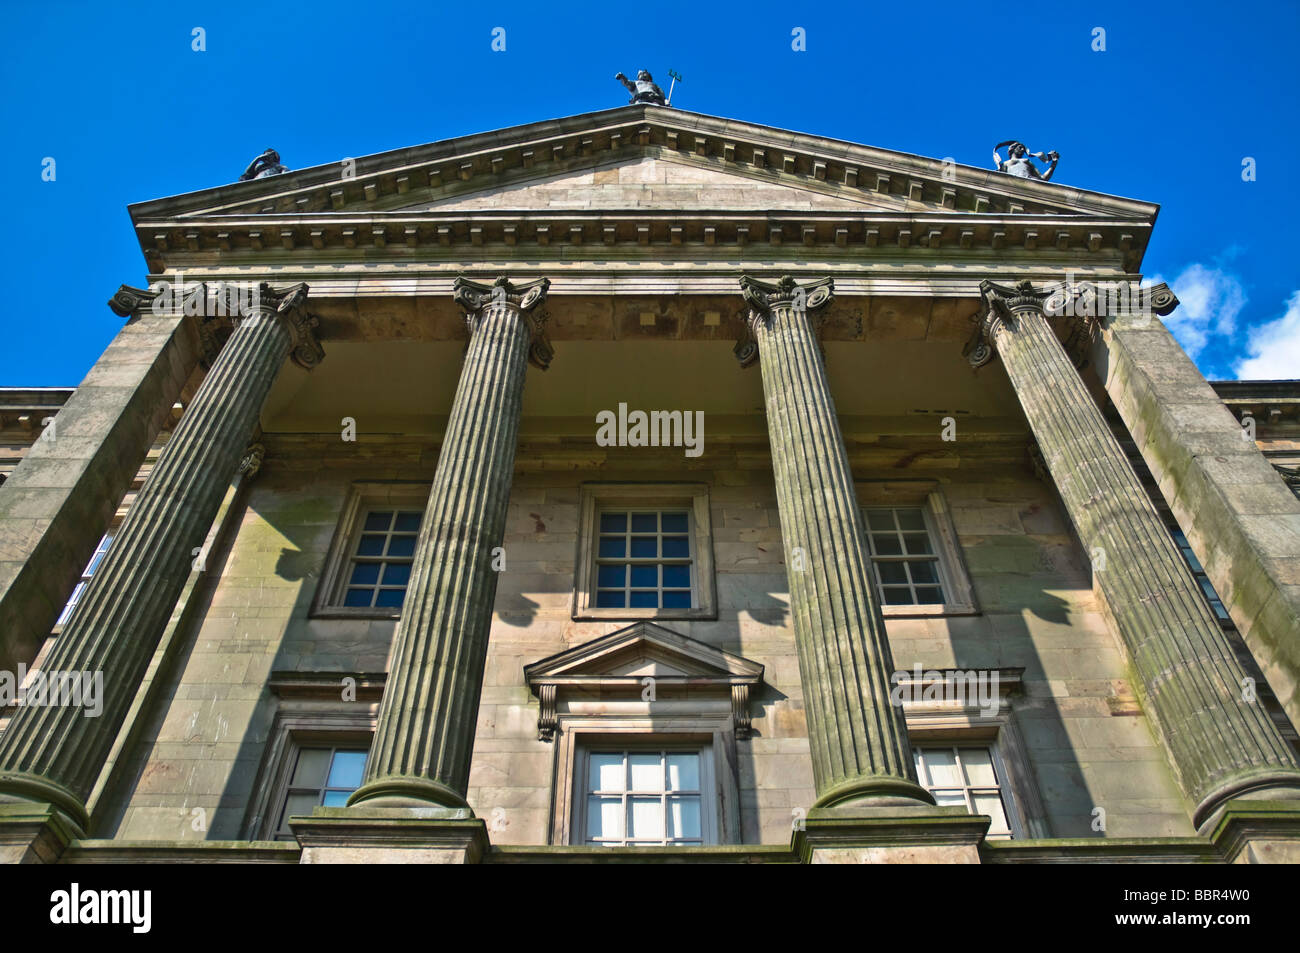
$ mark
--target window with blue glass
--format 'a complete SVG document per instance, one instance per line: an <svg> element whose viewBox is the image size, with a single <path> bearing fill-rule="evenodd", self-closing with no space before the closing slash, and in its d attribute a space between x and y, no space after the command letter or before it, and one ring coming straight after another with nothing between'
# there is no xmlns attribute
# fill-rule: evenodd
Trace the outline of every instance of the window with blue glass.
<svg viewBox="0 0 1300 953"><path fill-rule="evenodd" d="M1231 618L1202 565L1197 558L1187 538L1180 529L1172 529L1171 533L1185 561L1191 570L1207 602L1221 624L1231 624Z"/></svg>
<svg viewBox="0 0 1300 953"><path fill-rule="evenodd" d="M85 568L74 590L57 620L56 625L61 626L66 624L71 617L73 611L80 601L91 578L102 561L114 535L110 533L103 536L99 542L89 562Z"/></svg>
<svg viewBox="0 0 1300 953"><path fill-rule="evenodd" d="M364 774L368 753L366 749L343 747L303 747L298 749L296 759L283 802L275 838L293 840L294 836L288 824L289 817L310 815L316 806L343 807L352 793L360 787Z"/></svg>
<svg viewBox="0 0 1300 953"><path fill-rule="evenodd" d="M595 607L600 608L657 609L689 609L694 607L694 558L690 510L685 508L665 509L608 509L599 511L595 566Z"/></svg>
<svg viewBox="0 0 1300 953"><path fill-rule="evenodd" d="M416 510L388 509L371 509L365 515L358 532L347 575L342 604L349 608L401 608L410 576L422 511Z"/></svg>

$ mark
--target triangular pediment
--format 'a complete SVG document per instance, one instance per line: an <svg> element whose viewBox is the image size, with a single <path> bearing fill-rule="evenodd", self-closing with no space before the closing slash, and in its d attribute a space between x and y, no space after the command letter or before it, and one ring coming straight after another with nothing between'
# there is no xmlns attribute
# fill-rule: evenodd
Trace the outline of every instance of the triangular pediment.
<svg viewBox="0 0 1300 953"><path fill-rule="evenodd" d="M625 107L436 142L133 205L130 212L151 271L222 264L347 259L365 248L367 260L453 257L463 261L465 247L612 246L616 247L789 245L913 249L979 256L1011 247L1091 254L1137 269L1158 210L1157 205L840 140L654 106Z"/></svg>
<svg viewBox="0 0 1300 953"><path fill-rule="evenodd" d="M1154 215L1155 205L1058 184L1017 178L998 172L797 132L654 106L629 106L562 119L528 124L329 164L132 205L133 219L299 213L356 213L445 208L476 209L554 207L567 200L572 208L665 208L694 191L712 207L833 208L922 211L929 209L996 214Z"/></svg>
<svg viewBox="0 0 1300 953"><path fill-rule="evenodd" d="M651 677L658 679L701 681L738 684L756 684L762 679L763 665L649 622L640 622L534 663L525 668L525 676L530 686L542 683L575 683Z"/></svg>
<svg viewBox="0 0 1300 953"><path fill-rule="evenodd" d="M487 211L518 210L556 212L578 210L630 210L634 209L832 211L904 211L907 202L904 197L825 187L814 180L803 181L766 174L750 169L731 169L718 165L693 162L688 158L631 154L588 167L578 166L554 172L539 170L530 175L515 175L481 189L435 197L394 209L398 211Z"/></svg>

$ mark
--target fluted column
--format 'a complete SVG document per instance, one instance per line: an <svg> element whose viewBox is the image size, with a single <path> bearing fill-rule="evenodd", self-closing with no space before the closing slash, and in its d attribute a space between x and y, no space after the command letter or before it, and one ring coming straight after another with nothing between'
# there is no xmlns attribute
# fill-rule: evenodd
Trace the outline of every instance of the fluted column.
<svg viewBox="0 0 1300 953"><path fill-rule="evenodd" d="M280 293L263 284L257 303L235 322L235 327L172 435L42 668L45 673L88 673L102 678L102 714L89 717L82 706L21 707L0 740L0 797L50 802L83 828L87 821L84 804L103 766L191 570L194 549L201 545L244 453L268 391L290 351L303 366L313 366L324 355L312 331L315 321L304 309L308 286L301 284Z"/></svg>
<svg viewBox="0 0 1300 953"><path fill-rule="evenodd" d="M1057 303L1025 281L1012 288L984 282L981 287L987 306L981 339L971 353L971 363L980 366L997 350L1081 541L1092 557L1096 579L1112 612L1138 678L1147 710L1163 739L1181 787L1195 806L1193 820L1198 826L1230 797L1269 789L1269 796L1300 796L1300 763L1264 708L1242 685L1246 676L1163 523L1046 317Z"/></svg>
<svg viewBox="0 0 1300 953"><path fill-rule="evenodd" d="M465 311L471 337L419 536L364 784L349 800L349 805L404 806L433 804L464 809L497 581L492 552L503 538L528 358L545 368L551 353L541 331L541 307L549 282L546 278L518 286L501 277L491 287L462 279L456 280L455 299Z"/></svg>
<svg viewBox="0 0 1300 953"><path fill-rule="evenodd" d="M800 287L788 276L775 285L746 277L741 279L742 292L751 309L748 320L754 349L741 355L742 363L760 359L797 649L819 808L862 801L934 804L932 797L916 781L902 710L889 702L893 664L871 571L862 517L821 354L813 314L830 302L833 287L829 278Z"/></svg>

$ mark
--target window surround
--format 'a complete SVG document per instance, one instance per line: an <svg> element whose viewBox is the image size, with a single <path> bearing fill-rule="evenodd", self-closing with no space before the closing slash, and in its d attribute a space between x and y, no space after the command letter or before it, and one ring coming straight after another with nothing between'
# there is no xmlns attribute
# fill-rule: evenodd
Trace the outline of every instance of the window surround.
<svg viewBox="0 0 1300 953"><path fill-rule="evenodd" d="M369 510L386 507L425 510L430 490L430 483L385 481L357 481L351 485L344 503L309 613L311 618L400 619L401 609L396 607L347 607L342 605L343 594L350 571L353 550L365 515Z"/></svg>
<svg viewBox="0 0 1300 953"><path fill-rule="evenodd" d="M921 507L937 556L938 571L945 598L944 604L921 605L880 605L885 619L976 615L980 613L961 547L945 497L935 481L860 481L855 484L860 511L875 507ZM871 584L873 593L879 596L873 559ZM870 554L870 541L865 538L866 517L863 513L864 539Z"/></svg>
<svg viewBox="0 0 1300 953"><path fill-rule="evenodd" d="M678 747L707 746L707 759L715 788L710 798L716 823L712 843L740 844L738 741L749 737L748 699L761 684L763 666L648 622L641 622L525 667L525 681L539 700L539 738L555 743L552 815L549 844L585 844L585 754L595 747ZM653 678L652 698L646 698L647 682Z"/></svg>
<svg viewBox="0 0 1300 953"><path fill-rule="evenodd" d="M949 668L925 673L918 684L913 671L896 672L894 683L904 688L903 707L910 746L939 747L950 745L988 746L992 751L995 768L998 772L1004 808L1013 839L1036 839L1050 836L1045 806L1033 772L1026 745L1016 725L1010 698L1021 691L1023 668L996 668L999 676L999 695L995 712L983 711L978 705L949 700L913 701L909 695L914 692L918 697L927 685L955 671Z"/></svg>
<svg viewBox="0 0 1300 953"><path fill-rule="evenodd" d="M278 671L271 674L267 685L278 700L277 709L265 746L262 764L252 790L241 836L244 840L273 841L276 837L279 811L284 803L298 751L303 747L348 746L369 749L377 724L379 705L387 675L381 673L314 672L306 673ZM355 701L343 701L344 678L355 678Z"/></svg>
<svg viewBox="0 0 1300 953"><path fill-rule="evenodd" d="M572 618L576 621L598 621L656 619L717 619L716 586L708 489L707 483L582 483L579 510L579 525ZM599 536L599 514L603 509L634 509L642 507L659 509L681 507L690 512L693 608L605 608L596 606L596 543Z"/></svg>

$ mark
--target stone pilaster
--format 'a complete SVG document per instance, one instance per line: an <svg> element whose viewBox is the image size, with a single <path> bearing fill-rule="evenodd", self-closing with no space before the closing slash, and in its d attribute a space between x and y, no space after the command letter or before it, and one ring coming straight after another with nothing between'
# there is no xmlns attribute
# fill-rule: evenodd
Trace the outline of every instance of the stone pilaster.
<svg viewBox="0 0 1300 953"><path fill-rule="evenodd" d="M201 546L248 443L268 392L287 355L310 368L324 355L311 329L316 320L305 313L306 284L279 293L263 284L260 299L239 320L167 444L44 665L44 672L85 673L102 680L101 715L89 718L84 707L64 706L21 707L0 741L0 800L16 798L50 803L83 828L86 823L85 803L103 766L191 570L195 549Z"/></svg>
<svg viewBox="0 0 1300 953"><path fill-rule="evenodd" d="M455 812L469 807L465 800L497 580L492 554L503 538L528 358L545 367L551 353L541 332L540 308L550 283L546 278L516 287L503 277L490 287L461 278L455 283L455 300L465 311L471 337L419 536L364 784L351 798L348 805L381 809L439 805Z"/></svg>
<svg viewBox="0 0 1300 953"><path fill-rule="evenodd" d="M14 672L18 664L30 664L52 629L67 597L89 559L198 360L198 342L193 322L178 312L157 313L151 306L153 295L124 286L109 303L116 313L129 319L0 489L0 671Z"/></svg>
<svg viewBox="0 0 1300 953"><path fill-rule="evenodd" d="M1168 532L1048 321L1047 312L1056 310L1048 296L1025 281L1012 288L985 282L981 285L987 306L982 335L969 356L976 366L990 360L994 351L1000 356L1076 530L1093 561L1095 577L1129 653L1147 710L1163 739L1182 789L1194 805L1193 822L1201 826L1226 800L1245 794L1287 798L1300 796L1300 764L1260 703L1242 687L1246 676Z"/></svg>
<svg viewBox="0 0 1300 953"><path fill-rule="evenodd" d="M1300 724L1300 501L1160 320L1151 314L1169 313L1177 301L1165 288L1151 290L1164 298L1153 301L1135 294L1137 305L1111 317L1094 350L1093 361L1104 372L1105 388L1226 608L1293 724Z"/></svg>
<svg viewBox="0 0 1300 953"><path fill-rule="evenodd" d="M865 534L846 451L824 369L813 315L832 299L830 279L799 286L788 276L774 285L744 276L741 290L751 309L748 323L761 367L772 456L790 590L790 597L819 808L853 803L933 805L933 798L917 784L902 709L889 701L893 664L871 571ZM753 359L753 349L741 348L742 363Z"/></svg>

